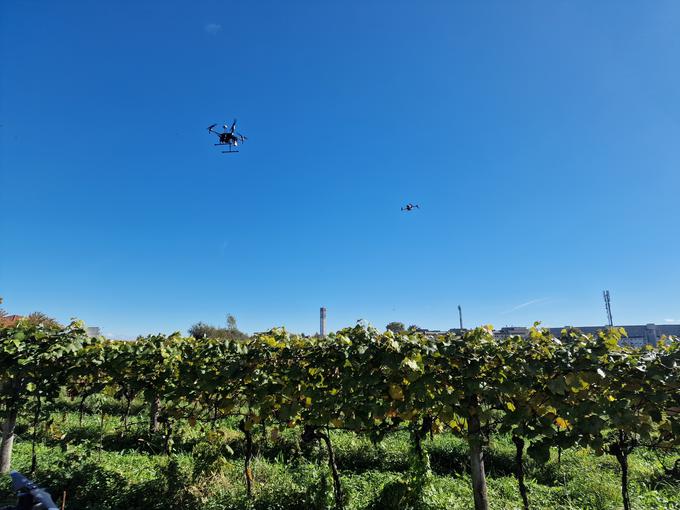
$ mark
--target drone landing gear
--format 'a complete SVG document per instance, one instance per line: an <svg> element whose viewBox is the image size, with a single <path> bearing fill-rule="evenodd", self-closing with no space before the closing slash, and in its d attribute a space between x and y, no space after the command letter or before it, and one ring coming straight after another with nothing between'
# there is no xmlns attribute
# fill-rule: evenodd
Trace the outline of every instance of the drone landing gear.
<svg viewBox="0 0 680 510"><path fill-rule="evenodd" d="M237 150L229 150L227 151L222 151L223 154L230 153L236 153L240 152Z"/></svg>

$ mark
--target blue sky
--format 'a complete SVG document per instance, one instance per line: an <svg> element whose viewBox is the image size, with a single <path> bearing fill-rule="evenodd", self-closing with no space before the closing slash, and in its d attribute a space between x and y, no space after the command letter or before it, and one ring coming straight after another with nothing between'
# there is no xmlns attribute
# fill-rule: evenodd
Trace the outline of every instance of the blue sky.
<svg viewBox="0 0 680 510"><path fill-rule="evenodd" d="M538 320L549 326L603 324L602 289L611 290L615 323L680 322L679 208L680 172L680 5L676 2L523 2L289 1L44 2L14 0L0 5L0 88L0 290L7 312L25 314L37 309L63 320L76 316L116 337L180 330L199 320L219 324L229 311L249 333L278 325L309 333L318 329L318 307L326 305L330 330L364 319L380 327L393 320L436 329L457 326L457 304L462 304L465 324L526 325ZM221 155L204 128L236 117L249 139L239 154ZM409 201L423 208L407 215L398 209Z"/></svg>

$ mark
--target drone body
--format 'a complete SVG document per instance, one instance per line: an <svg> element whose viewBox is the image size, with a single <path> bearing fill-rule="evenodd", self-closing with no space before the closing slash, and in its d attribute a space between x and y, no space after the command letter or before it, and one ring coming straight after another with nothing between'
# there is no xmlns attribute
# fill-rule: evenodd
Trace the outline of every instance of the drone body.
<svg viewBox="0 0 680 510"><path fill-rule="evenodd" d="M236 131L236 120L234 120L231 125L232 126L223 125L223 131L214 130L217 124L213 124L207 128L209 133L212 133L218 136L218 143L213 144L217 146L227 146L229 149L221 152L224 153L240 152L234 149L241 143L241 144L248 138Z"/></svg>
<svg viewBox="0 0 680 510"><path fill-rule="evenodd" d="M412 211L416 208L420 208L421 207L417 204L408 203L408 204L400 209L403 211L409 212Z"/></svg>

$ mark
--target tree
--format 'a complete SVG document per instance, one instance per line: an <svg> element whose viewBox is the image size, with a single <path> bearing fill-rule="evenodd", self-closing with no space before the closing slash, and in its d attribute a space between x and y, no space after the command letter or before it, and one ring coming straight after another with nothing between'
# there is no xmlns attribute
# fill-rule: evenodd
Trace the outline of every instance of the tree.
<svg viewBox="0 0 680 510"><path fill-rule="evenodd" d="M188 331L189 335L197 339L211 338L215 339L234 340L245 341L249 336L237 329L236 325L236 321L234 317L228 314L227 321L230 326L226 328L216 327L203 322L199 322L191 326Z"/></svg>
<svg viewBox="0 0 680 510"><path fill-rule="evenodd" d="M238 331L237 326L236 318L232 315L231 314L227 314L227 320L226 318L227 325L227 329L231 331Z"/></svg>
<svg viewBox="0 0 680 510"><path fill-rule="evenodd" d="M214 327L202 322L198 322L191 326L188 330L188 334L193 337L197 339L218 338L218 329Z"/></svg>
<svg viewBox="0 0 680 510"><path fill-rule="evenodd" d="M391 322L386 326L386 330L392 331L394 333L401 333L405 331L405 325L401 322Z"/></svg>
<svg viewBox="0 0 680 510"><path fill-rule="evenodd" d="M44 325L50 327L58 328L62 327L60 323L54 319L39 311L35 311L27 316L27 321L32 324L39 325Z"/></svg>

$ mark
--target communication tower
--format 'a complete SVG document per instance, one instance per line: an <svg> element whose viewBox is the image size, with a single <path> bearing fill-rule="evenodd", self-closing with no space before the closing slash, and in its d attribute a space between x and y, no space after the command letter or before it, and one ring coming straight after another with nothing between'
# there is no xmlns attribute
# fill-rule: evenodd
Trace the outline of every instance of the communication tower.
<svg viewBox="0 0 680 510"><path fill-rule="evenodd" d="M611 308L610 294L608 290L604 290L606 291L603 291L603 297L604 299L607 316L608 324L609 327L613 327L613 322Z"/></svg>

